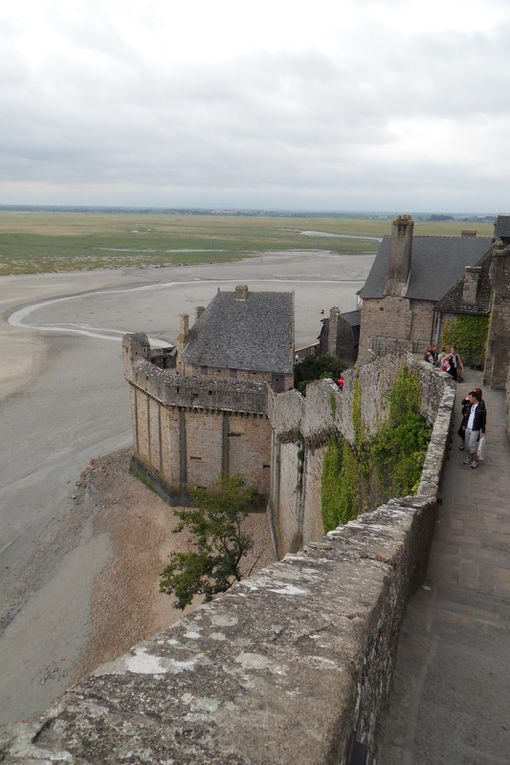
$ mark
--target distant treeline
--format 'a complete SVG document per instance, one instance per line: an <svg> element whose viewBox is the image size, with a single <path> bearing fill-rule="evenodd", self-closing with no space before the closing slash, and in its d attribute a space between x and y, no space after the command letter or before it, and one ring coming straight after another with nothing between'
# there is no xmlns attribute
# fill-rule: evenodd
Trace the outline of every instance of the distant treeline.
<svg viewBox="0 0 510 765"><path fill-rule="evenodd" d="M129 207L121 206L84 206L32 205L0 205L0 212L40 212L98 214L177 215L204 216L278 217L295 218L311 218L366 219L391 220L402 212L358 212L275 210L192 208ZM411 213L414 220L445 221L453 220L468 221L481 221L492 222L496 220L496 215L467 214Z"/></svg>

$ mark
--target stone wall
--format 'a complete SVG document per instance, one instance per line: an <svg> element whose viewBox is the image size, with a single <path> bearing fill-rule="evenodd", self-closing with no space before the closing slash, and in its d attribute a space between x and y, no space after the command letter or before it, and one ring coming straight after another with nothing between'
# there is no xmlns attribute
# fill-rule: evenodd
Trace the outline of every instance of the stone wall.
<svg viewBox="0 0 510 765"><path fill-rule="evenodd" d="M358 358L366 361L370 356L369 351L373 348L375 338L386 338L390 341L400 340L410 343L409 347L423 353L427 346L432 342L433 324L433 301L410 300L406 298L394 296L386 296L379 299L364 299L361 310L361 331Z"/></svg>
<svg viewBox="0 0 510 765"><path fill-rule="evenodd" d="M423 575L436 512L435 495L394 500L323 537L241 583L226 594L81 681L44 714L27 723L12 725L0 735L0 757L5 764L61 762L73 764L171 762L187 765L206 763L213 765L346 765L354 747L373 764L377 733L388 692L400 623L409 594Z"/></svg>
<svg viewBox="0 0 510 765"><path fill-rule="evenodd" d="M378 336L408 339L410 335L412 318L410 301L401 297L387 296L380 299L364 299L361 308L361 318L360 343L358 356L359 360L366 360L369 356L368 352L372 349L373 337Z"/></svg>
<svg viewBox="0 0 510 765"><path fill-rule="evenodd" d="M490 275L491 284L493 291L493 300L484 373L484 383L498 389L504 389L510 369L510 244L497 240L493 248Z"/></svg>
<svg viewBox="0 0 510 765"><path fill-rule="evenodd" d="M419 373L422 390L421 413L429 423L434 424L446 390L454 390L454 383L449 376L410 356L399 358L392 355L382 357L369 364L344 372L345 385L342 393L332 381L320 380L308 385L306 399L296 391L269 396L268 415L273 427L273 449L272 482L268 511L271 518L276 550L279 557L297 550L303 544L317 537L322 531L321 497L322 464L327 446L334 434L339 434L354 444L353 405L355 385L359 380L362 402L362 426L366 435L373 435L389 413L385 393L393 386L403 362Z"/></svg>
<svg viewBox="0 0 510 765"><path fill-rule="evenodd" d="M506 397L507 419L507 435L510 440L510 367L509 369L508 375L506 383Z"/></svg>
<svg viewBox="0 0 510 765"><path fill-rule="evenodd" d="M223 765L348 765L355 750L360 762L375 765L376 738L390 684L399 628L409 593L423 580L436 513L439 482L448 443L455 392L449 377L410 359L406 362L421 372L424 383L422 410L434 423L418 496L395 499L316 540L233 587L231 591L82 680L46 712L28 722L12 725L0 734L0 761L6 764L66 762L72 765L164 763ZM349 433L347 412L352 410L354 374L346 377L346 391L340 395L326 380L313 385L306 402L294 391L269 398L269 410L273 417L273 446L286 463L302 462L305 503L317 501L323 440L333 428L345 425L345 436ZM375 403L398 366L394 359L382 359L358 372L367 403L364 417L367 427L374 428L381 414ZM303 507L295 498L293 534L312 534L311 518L299 520ZM293 477L272 468L280 478L280 492L293 497Z"/></svg>
<svg viewBox="0 0 510 765"><path fill-rule="evenodd" d="M268 385L233 379L192 378L176 375L173 371L159 368L145 359L138 349L144 350L145 346L137 341L136 352L131 364L124 367L131 391L131 408L134 439L134 460L137 467L166 498L184 501L189 490L195 487L209 488L223 473L242 474L248 486L261 495L269 495L271 452L271 427L266 417Z"/></svg>
<svg viewBox="0 0 510 765"><path fill-rule="evenodd" d="M182 363L179 368L181 375L195 377L205 376L211 379L235 379L255 382L272 384L275 389L280 390L290 390L293 386L293 374L282 374L267 372L225 368L209 367L194 367L190 364Z"/></svg>

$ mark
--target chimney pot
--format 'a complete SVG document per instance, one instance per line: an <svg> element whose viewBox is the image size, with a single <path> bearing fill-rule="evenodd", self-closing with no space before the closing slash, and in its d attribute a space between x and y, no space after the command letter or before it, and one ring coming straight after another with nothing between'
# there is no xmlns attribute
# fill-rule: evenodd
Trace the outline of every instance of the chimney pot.
<svg viewBox="0 0 510 765"><path fill-rule="evenodd" d="M237 285L235 288L235 300L238 301L245 301L247 300L248 292L248 286L246 285Z"/></svg>

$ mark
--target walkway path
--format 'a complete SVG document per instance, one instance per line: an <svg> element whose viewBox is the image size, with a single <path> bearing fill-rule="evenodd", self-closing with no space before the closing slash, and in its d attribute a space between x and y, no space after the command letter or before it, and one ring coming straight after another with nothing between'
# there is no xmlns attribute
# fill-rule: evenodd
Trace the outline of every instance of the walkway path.
<svg viewBox="0 0 510 765"><path fill-rule="evenodd" d="M459 439L455 435L441 488L442 501L425 584L411 600L403 623L389 708L376 765L510 765L510 451L504 428L504 392L486 389L484 393L488 412L487 436L488 454L486 462L475 471L461 463L465 452L458 451ZM460 401L473 385L480 385L472 371L466 382L459 385L456 408L460 410Z"/></svg>

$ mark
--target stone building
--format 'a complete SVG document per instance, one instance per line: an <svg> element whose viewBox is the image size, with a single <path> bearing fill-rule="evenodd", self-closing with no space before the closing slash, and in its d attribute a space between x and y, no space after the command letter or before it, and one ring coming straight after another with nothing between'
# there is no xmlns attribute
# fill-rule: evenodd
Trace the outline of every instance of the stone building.
<svg viewBox="0 0 510 765"><path fill-rule="evenodd" d="M175 369L160 351L152 351L145 334L125 335L123 346L125 376L130 385L134 444L134 462L161 491L170 497L185 498L189 487L209 487L224 473L242 475L249 487L262 496L270 494L271 428L267 415L269 391L286 391L293 386L294 325L294 293L259 292L251 294L243 284L231 292L218 292L207 308L197 310L196 322L190 330L188 316L182 314Z"/></svg>
<svg viewBox="0 0 510 765"><path fill-rule="evenodd" d="M466 236L413 236L414 223L410 216L401 216L394 221L391 236L384 237L365 284L359 294L362 301L359 358L365 361L372 353L377 354L393 350L405 350L420 352L433 342L437 341L442 311L435 312L436 307L446 294L467 276L465 293L468 300L477 300L475 284L480 272L476 270L490 250L492 240L486 237ZM475 267L475 271L466 271L466 267Z"/></svg>
<svg viewBox="0 0 510 765"><path fill-rule="evenodd" d="M446 321L454 320L460 316L476 316L488 318L491 311L493 293L490 280L490 270L492 259L492 249L490 249L476 265L466 266L463 278L442 297L434 306L434 312L432 338L433 342L438 344ZM480 358L471 362L481 367L484 362L482 349Z"/></svg>
<svg viewBox="0 0 510 765"><path fill-rule="evenodd" d="M247 285L238 285L233 292L219 291L207 307L197 309L195 324L189 330L189 317L185 314L181 314L181 330L178 341L177 370L179 374L190 376L204 376L218 378L231 378L270 383L275 391L287 390L293 387L294 331L294 294L277 292L249 292Z"/></svg>
<svg viewBox="0 0 510 765"><path fill-rule="evenodd" d="M329 317L322 320L322 325L319 337L319 355L337 357L350 364L354 364L358 356L361 316L360 310L341 313L337 306L331 308Z"/></svg>

